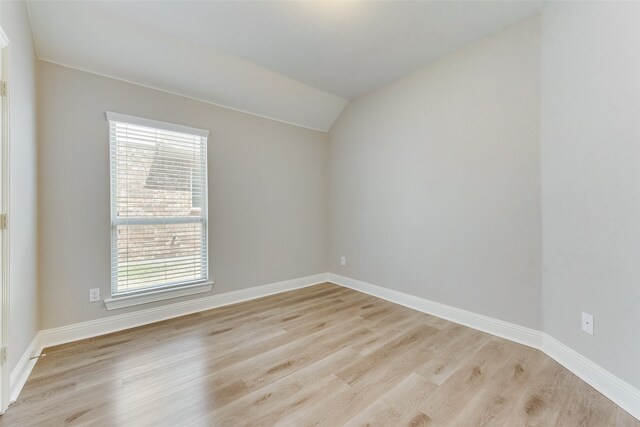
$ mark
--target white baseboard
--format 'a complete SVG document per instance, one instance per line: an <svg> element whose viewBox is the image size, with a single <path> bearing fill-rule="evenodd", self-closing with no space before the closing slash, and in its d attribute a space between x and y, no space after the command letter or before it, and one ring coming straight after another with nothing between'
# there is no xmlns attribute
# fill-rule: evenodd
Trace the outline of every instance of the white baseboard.
<svg viewBox="0 0 640 427"><path fill-rule="evenodd" d="M332 283L350 288L395 303L497 336L541 350L546 354L597 390L631 415L640 420L640 391L590 360L543 332L436 302L347 277L329 273L328 281Z"/></svg>
<svg viewBox="0 0 640 427"><path fill-rule="evenodd" d="M40 331L33 340L20 359L10 376L10 402L15 401L26 382L37 360L31 357L39 356L44 348L102 335L207 310L314 285L327 282L328 274L324 273L315 275L268 284L212 296L185 301L104 318Z"/></svg>
<svg viewBox="0 0 640 427"><path fill-rule="evenodd" d="M458 308L435 302L404 293L346 277L330 273L329 278L330 282L356 290L395 303L463 325L538 349L542 347L543 339L543 333L539 331L479 314Z"/></svg>
<svg viewBox="0 0 640 427"><path fill-rule="evenodd" d="M9 402L11 403L15 401L26 382L37 360L31 358L40 355L42 348L40 345L40 335L38 332L32 341L20 358L17 364L12 371L10 375L10 398Z"/></svg>
<svg viewBox="0 0 640 427"><path fill-rule="evenodd" d="M541 350L557 362L566 368L616 404L640 421L640 391L594 362L547 334L546 333L543 345Z"/></svg>
<svg viewBox="0 0 640 427"><path fill-rule="evenodd" d="M40 354L43 348L106 334L164 320L288 291L326 282L330 282L346 287L497 336L541 350L636 418L640 420L640 391L603 368L545 333L518 325L368 283L331 273L325 273L236 291L138 311L41 331L34 339L11 374L10 379L11 401L15 401L36 362L29 359Z"/></svg>
<svg viewBox="0 0 640 427"><path fill-rule="evenodd" d="M42 347L47 347L93 337L165 320L228 305L326 282L329 275L324 273L315 275L268 284L226 293L145 309L123 314L110 316L95 320L40 331L40 343Z"/></svg>

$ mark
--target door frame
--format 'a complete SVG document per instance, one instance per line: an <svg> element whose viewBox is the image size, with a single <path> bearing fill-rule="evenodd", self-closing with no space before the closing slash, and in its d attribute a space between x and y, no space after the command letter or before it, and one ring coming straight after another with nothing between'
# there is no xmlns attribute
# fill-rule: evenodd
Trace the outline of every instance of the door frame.
<svg viewBox="0 0 640 427"><path fill-rule="evenodd" d="M0 370L0 414L4 413L10 404L10 375L8 361L8 349L10 337L10 316L9 309L10 305L9 286L10 282L9 267L9 189L9 149L10 145L9 118L9 97L10 87L9 83L10 69L10 41L0 25L0 82L4 82L6 86L6 92L0 98L2 105L0 117L1 124L0 141L0 189L1 193L0 202L0 214L5 214L6 221L3 227L0 227L1 238L0 247Z"/></svg>

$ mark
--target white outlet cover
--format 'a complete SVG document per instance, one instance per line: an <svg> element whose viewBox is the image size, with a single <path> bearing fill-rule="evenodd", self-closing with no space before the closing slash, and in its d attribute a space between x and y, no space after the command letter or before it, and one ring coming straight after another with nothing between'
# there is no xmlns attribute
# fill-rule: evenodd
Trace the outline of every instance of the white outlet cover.
<svg viewBox="0 0 640 427"><path fill-rule="evenodd" d="M346 266L346 257L342 256L344 257L341 257L341 264L342 266Z"/></svg>
<svg viewBox="0 0 640 427"><path fill-rule="evenodd" d="M89 294L89 298L90 302L95 302L100 301L100 288L91 288Z"/></svg>
<svg viewBox="0 0 640 427"><path fill-rule="evenodd" d="M590 335L593 335L593 317L591 314L583 312L582 315L582 330L586 333Z"/></svg>

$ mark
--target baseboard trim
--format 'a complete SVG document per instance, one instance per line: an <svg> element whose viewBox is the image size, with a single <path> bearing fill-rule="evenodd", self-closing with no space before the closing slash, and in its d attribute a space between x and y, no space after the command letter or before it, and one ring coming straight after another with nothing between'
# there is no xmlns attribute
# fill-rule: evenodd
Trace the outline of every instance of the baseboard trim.
<svg viewBox="0 0 640 427"><path fill-rule="evenodd" d="M315 275L278 282L230 292L161 306L118 315L114 315L99 319L40 331L40 346L47 347L62 344L115 332L215 308L306 287L326 282L328 278L327 273Z"/></svg>
<svg viewBox="0 0 640 427"><path fill-rule="evenodd" d="M542 347L543 339L543 333L536 330L475 313L469 311L439 303L351 278L330 273L329 278L330 282L365 293L432 315L485 332L538 349Z"/></svg>
<svg viewBox="0 0 640 427"><path fill-rule="evenodd" d="M32 359L32 357L41 355L42 348L40 345L40 332L33 339L30 344L20 358L17 364L12 371L10 375L10 397L9 402L12 403L16 400L20 392L24 386L37 360L38 359Z"/></svg>
<svg viewBox="0 0 640 427"><path fill-rule="evenodd" d="M10 378L10 402L14 402L18 397L28 378L37 360L31 358L41 355L44 348L107 334L169 319L228 305L327 282L328 274L324 273L315 275L262 285L236 291L166 305L79 323L40 331L34 338L11 373Z"/></svg>
<svg viewBox="0 0 640 427"><path fill-rule="evenodd" d="M441 318L540 350L573 373L637 419L640 420L640 391L574 350L547 334L537 330L525 327L411 295L340 275L329 273L328 281L335 284L346 287Z"/></svg>
<svg viewBox="0 0 640 427"><path fill-rule="evenodd" d="M640 421L640 391L594 362L567 346L548 334L545 334L542 351L557 362L566 368L634 417Z"/></svg>
<svg viewBox="0 0 640 427"><path fill-rule="evenodd" d="M119 331L147 324L288 291L328 282L356 290L401 305L541 350L556 361L636 418L640 421L640 391L574 350L549 335L539 331L472 312L332 273L324 273L196 299L80 323L41 331L35 337L20 359L10 376L10 397L11 403L16 400L35 364L36 359L30 358L40 355L44 348Z"/></svg>

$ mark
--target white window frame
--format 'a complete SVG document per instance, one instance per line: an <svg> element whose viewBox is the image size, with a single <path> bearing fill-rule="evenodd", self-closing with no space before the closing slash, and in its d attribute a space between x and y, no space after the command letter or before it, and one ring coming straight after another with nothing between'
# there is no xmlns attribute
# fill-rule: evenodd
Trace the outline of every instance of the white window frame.
<svg viewBox="0 0 640 427"><path fill-rule="evenodd" d="M141 218L124 220L117 218L114 201L115 191L111 174L114 169L110 168L111 198L111 231L112 235L111 266L111 297L105 299L106 308L110 310L190 295L211 291L213 283L209 279L209 246L207 241L205 257L207 266L203 279L191 282L160 286L132 292L116 292L116 285L113 281L113 263L114 245L117 245L117 225L156 223L153 219ZM209 131L201 129L144 118L106 111L106 117L110 127L112 122L120 122L152 128L195 135L208 138ZM204 168L205 180L205 188L202 194L203 199L202 208L202 219L204 238L208 240L208 213L207 190L208 186L207 171L207 160L205 156ZM169 219L169 222L180 223L194 222L196 219ZM110 135L108 144L112 144ZM166 222L167 218L161 217Z"/></svg>

